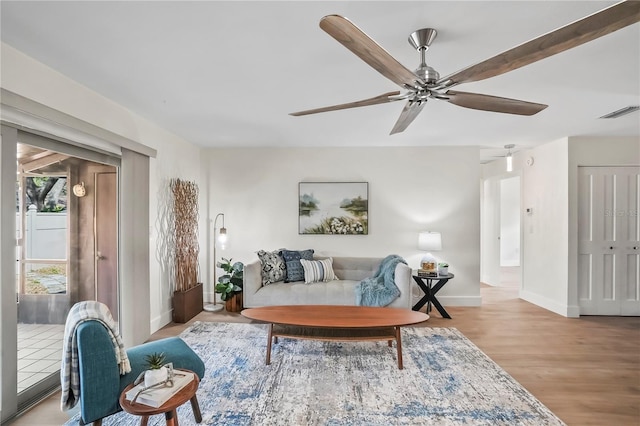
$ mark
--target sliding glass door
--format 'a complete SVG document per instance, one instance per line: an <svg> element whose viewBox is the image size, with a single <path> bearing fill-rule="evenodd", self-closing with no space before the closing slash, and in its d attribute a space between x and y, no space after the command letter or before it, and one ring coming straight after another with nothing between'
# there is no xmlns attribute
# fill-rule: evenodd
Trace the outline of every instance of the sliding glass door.
<svg viewBox="0 0 640 426"><path fill-rule="evenodd" d="M108 305L116 321L119 315L118 279L118 249L119 159L18 130L14 160L16 165L14 222L15 226L15 279L8 282L2 281L3 296L9 294L5 286L11 286L14 294L15 311L15 337L10 338L3 327L2 343L11 345L16 342L16 357L3 361L2 379L4 392L15 392L18 410L59 386L65 320L70 308L76 302L86 300L98 300ZM5 361L13 362L16 373L15 380L6 373L10 368ZM15 383L15 389L4 384L7 379ZM12 399L3 394L3 401ZM7 302L4 296L2 302L3 308Z"/></svg>

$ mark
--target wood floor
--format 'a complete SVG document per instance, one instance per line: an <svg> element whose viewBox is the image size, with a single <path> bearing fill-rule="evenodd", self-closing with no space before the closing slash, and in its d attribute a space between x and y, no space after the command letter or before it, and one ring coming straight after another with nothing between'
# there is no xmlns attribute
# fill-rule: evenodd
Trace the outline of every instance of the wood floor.
<svg viewBox="0 0 640 426"><path fill-rule="evenodd" d="M481 291L483 302L481 307L452 307L447 309L453 318L443 320L435 310L425 326L457 328L568 425L595 425L640 426L640 317L583 317L569 320L517 298L518 289L511 287L493 287L482 285ZM59 410L59 392L15 421L13 425L61 425L68 417ZM240 314L202 312L193 320L207 321L247 322ZM153 335L152 339L177 335L190 324L170 324Z"/></svg>

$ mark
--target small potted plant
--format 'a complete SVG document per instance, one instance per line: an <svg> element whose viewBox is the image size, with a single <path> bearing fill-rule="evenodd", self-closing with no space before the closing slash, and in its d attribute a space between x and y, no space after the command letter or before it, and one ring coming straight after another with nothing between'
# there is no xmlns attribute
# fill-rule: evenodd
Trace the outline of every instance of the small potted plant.
<svg viewBox="0 0 640 426"><path fill-rule="evenodd" d="M443 276L448 275L448 270L449 264L445 262L441 262L439 263L438 264L438 271L439 275Z"/></svg>
<svg viewBox="0 0 640 426"><path fill-rule="evenodd" d="M225 271L225 274L218 278L218 282L215 287L215 292L220 294L221 300L227 302L241 295L243 287L243 271L244 267L243 263L239 262L232 263L232 259L221 258L223 259L217 263L217 266ZM239 308L232 309L233 311L237 311L241 310L241 301L240 299Z"/></svg>
<svg viewBox="0 0 640 426"><path fill-rule="evenodd" d="M145 372L144 379L145 387L150 387L159 383L166 381L168 377L168 370L165 366L165 361L166 359L164 353L155 352L144 357L148 368Z"/></svg>

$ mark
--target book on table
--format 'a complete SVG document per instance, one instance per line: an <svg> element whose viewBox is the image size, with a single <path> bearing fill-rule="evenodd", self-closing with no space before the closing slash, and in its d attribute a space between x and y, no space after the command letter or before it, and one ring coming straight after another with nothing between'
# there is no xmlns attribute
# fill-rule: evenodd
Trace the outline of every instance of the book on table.
<svg viewBox="0 0 640 426"><path fill-rule="evenodd" d="M436 278L440 275L436 272L433 272L421 270L418 270L417 273L418 277L429 278Z"/></svg>
<svg viewBox="0 0 640 426"><path fill-rule="evenodd" d="M191 382L194 380L194 372L179 370L174 371L173 387L167 385L155 387L145 390L144 382L141 383L135 386L125 393L126 400L131 401L135 398L135 402L157 408L161 406Z"/></svg>

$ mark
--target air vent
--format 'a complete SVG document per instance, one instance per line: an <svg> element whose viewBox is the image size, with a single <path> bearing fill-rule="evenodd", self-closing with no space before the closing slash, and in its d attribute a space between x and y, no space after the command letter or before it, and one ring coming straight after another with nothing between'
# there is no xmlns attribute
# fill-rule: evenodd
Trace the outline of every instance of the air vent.
<svg viewBox="0 0 640 426"><path fill-rule="evenodd" d="M635 105L637 106L628 106L610 113L602 116L598 118L604 119L607 119L618 118L622 116L639 110L640 106Z"/></svg>

